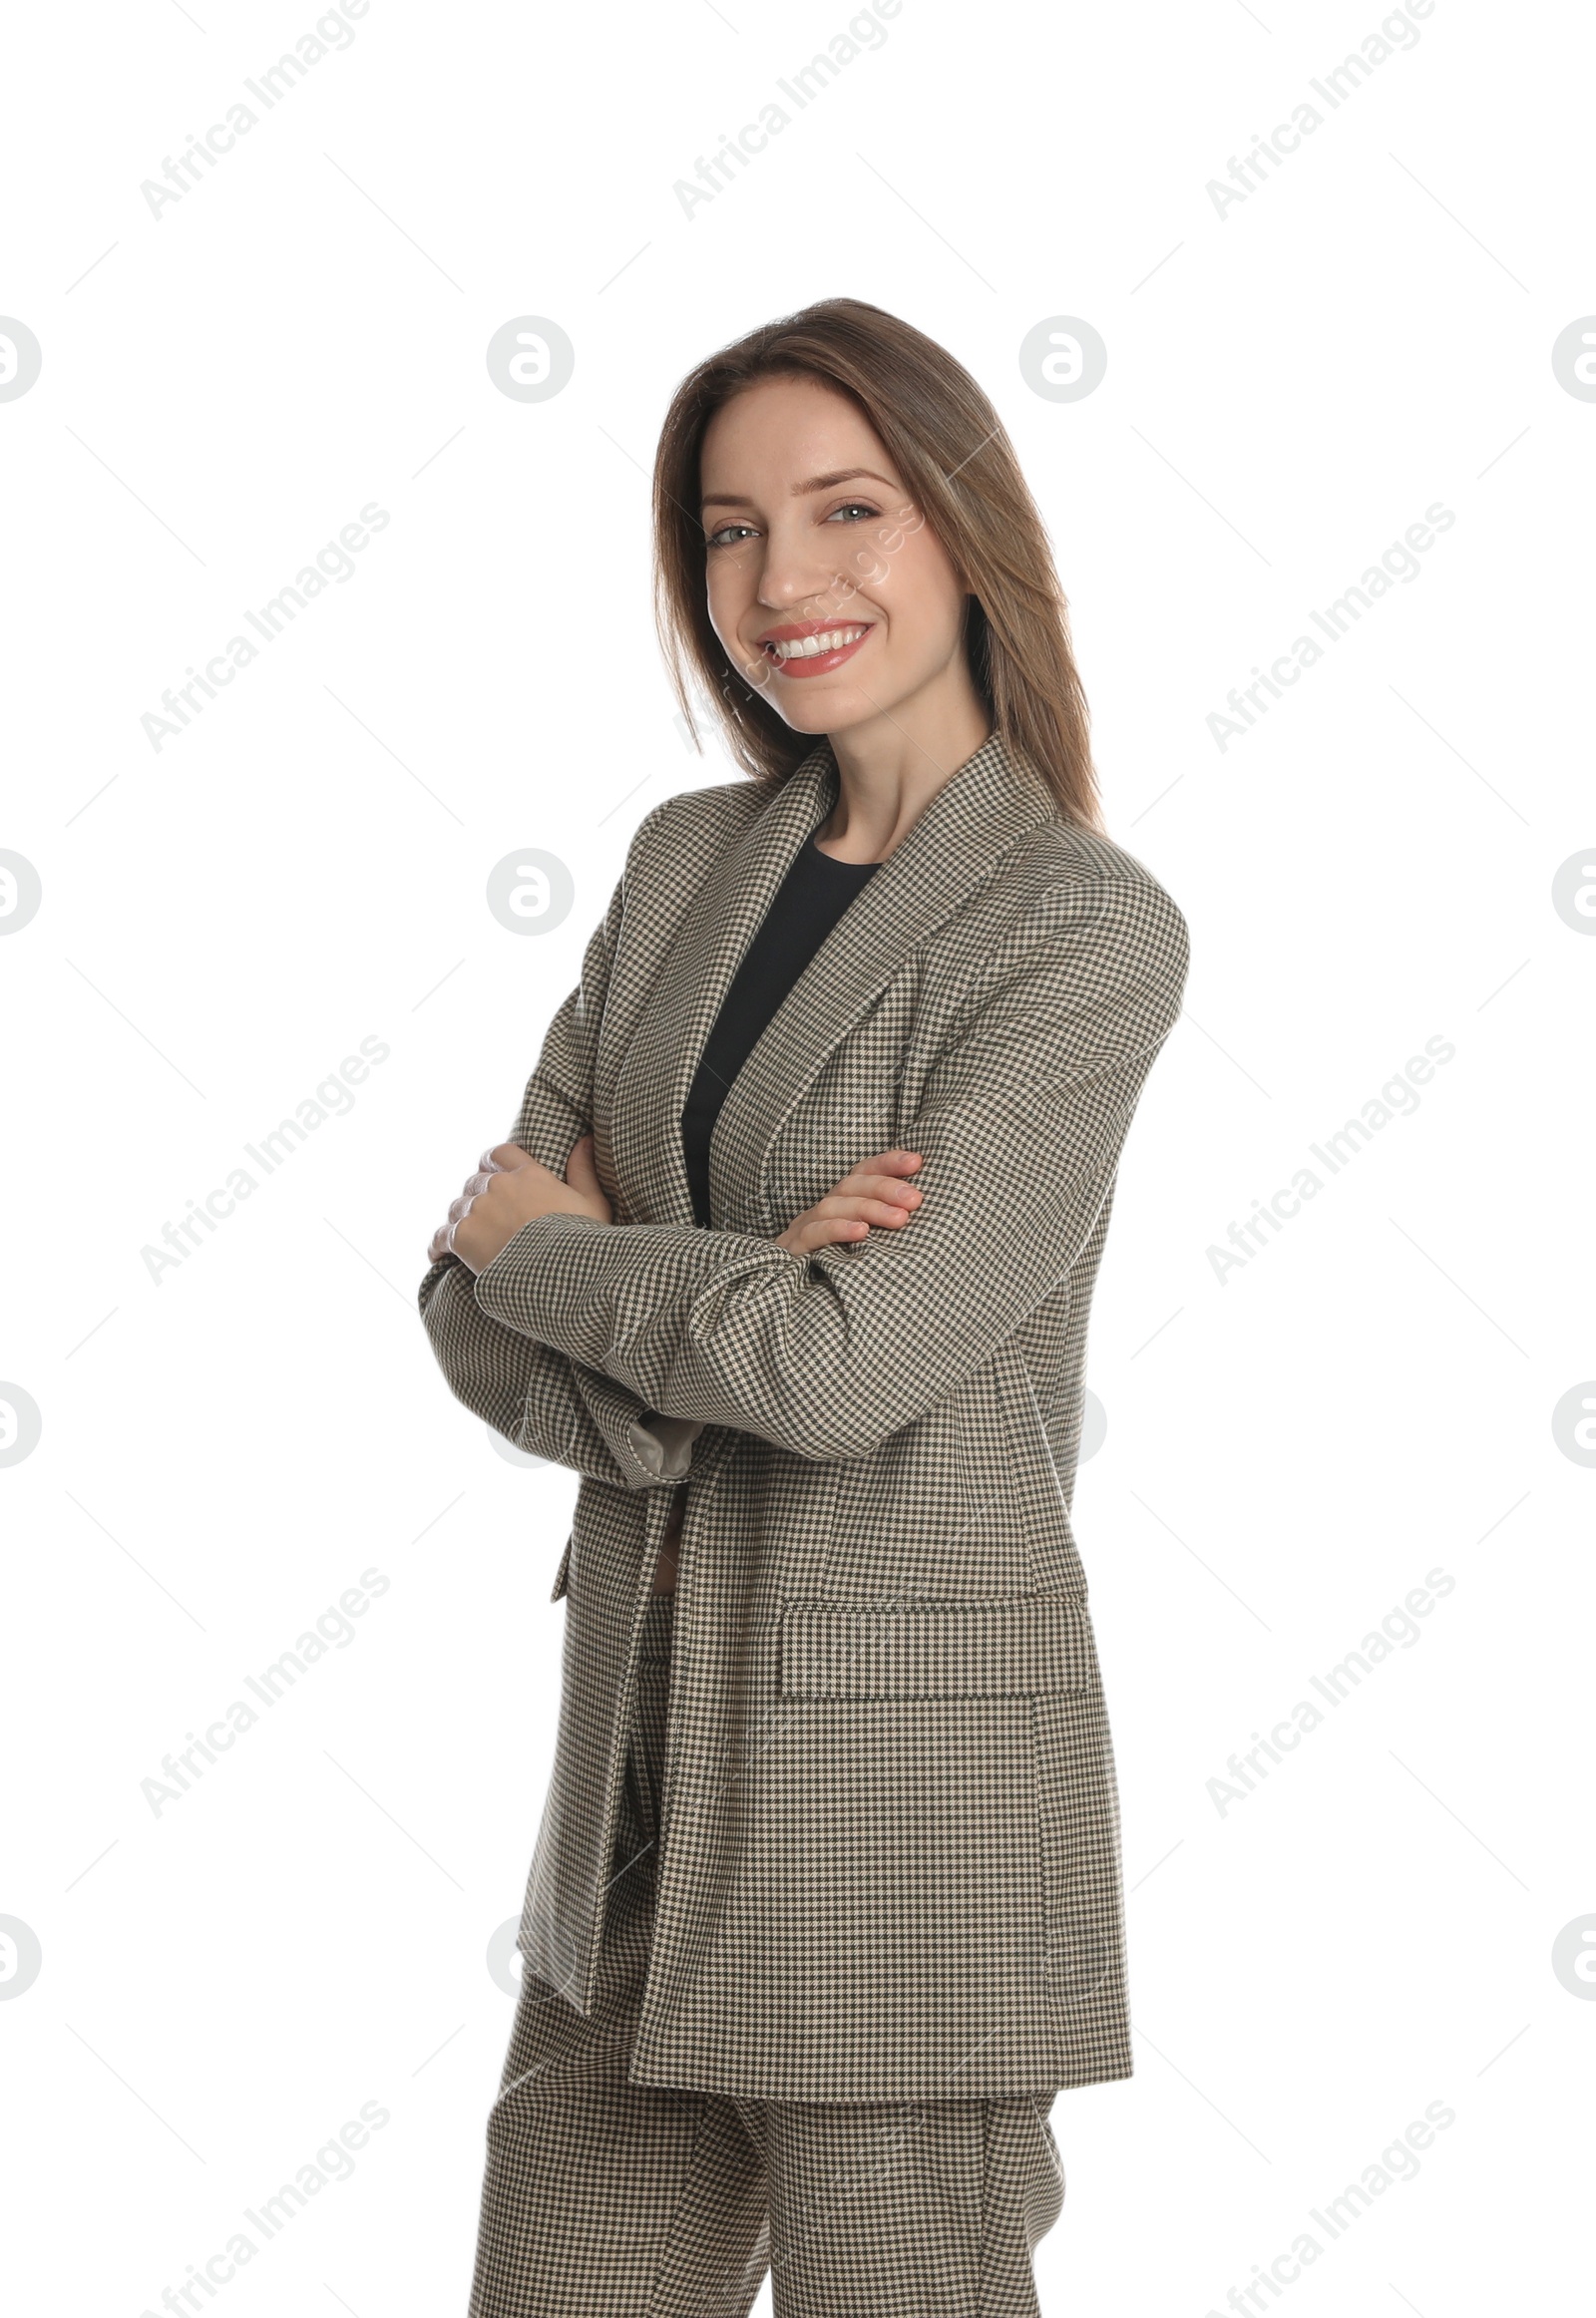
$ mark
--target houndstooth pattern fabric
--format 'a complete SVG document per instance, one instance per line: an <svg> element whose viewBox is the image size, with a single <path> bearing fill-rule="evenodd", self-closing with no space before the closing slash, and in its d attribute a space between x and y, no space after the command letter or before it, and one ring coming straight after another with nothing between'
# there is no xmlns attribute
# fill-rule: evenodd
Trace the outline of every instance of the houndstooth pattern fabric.
<svg viewBox="0 0 1596 2318"><path fill-rule="evenodd" d="M947 782L841 919L765 1029L729 1090L710 1147L711 1227L695 1227L678 1129L690 1077L738 961L789 864L836 801L837 766L824 741L779 788L743 781L676 796L649 813L525 1091L513 1138L555 1170L589 1127L614 1225L562 1214L530 1222L478 1276L447 1257L419 1288L426 1330L453 1390L510 1438L585 1475L557 1588L567 1602L561 1725L519 1934L526 1965L579 2014L593 2010L641 1626L674 1486L684 1480L666 1800L671 1825L631 2081L803 2102L1036 2093L1130 2074L1115 1778L1083 1569L1070 1519L1089 1312L1124 1138L1149 1068L1178 1014L1189 955L1185 919L1159 883L1125 850L1064 820L1041 780L996 734ZM922 1151L924 1203L906 1228L802 1258L774 1238L861 1159L897 1145Z"/></svg>
<svg viewBox="0 0 1596 2318"><path fill-rule="evenodd" d="M593 2011L582 2017L535 1977L526 1975L489 2128L469 2318L744 2318L769 2271L774 2318L924 2318L930 2311L957 2311L971 2318L1038 2318L1031 2255L1062 2209L1065 2179L1047 2117L1053 2096L796 2104L639 2085L628 2073L649 1956L658 1875L673 1604L665 1594L650 1599L640 1636L631 1741L625 1760Z"/></svg>

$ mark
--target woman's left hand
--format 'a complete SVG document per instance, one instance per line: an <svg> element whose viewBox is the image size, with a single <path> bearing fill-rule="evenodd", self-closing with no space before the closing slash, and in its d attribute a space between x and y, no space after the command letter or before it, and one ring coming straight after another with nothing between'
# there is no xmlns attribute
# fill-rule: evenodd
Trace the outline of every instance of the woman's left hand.
<svg viewBox="0 0 1596 2318"><path fill-rule="evenodd" d="M565 1181L512 1142L498 1145L485 1152L478 1172L467 1179L463 1193L450 1204L447 1221L438 1228L429 1246L429 1262L453 1252L475 1273L481 1273L526 1223L552 1212L577 1213L605 1224L612 1224L612 1211L598 1181L593 1159L593 1136L583 1135L567 1157Z"/></svg>

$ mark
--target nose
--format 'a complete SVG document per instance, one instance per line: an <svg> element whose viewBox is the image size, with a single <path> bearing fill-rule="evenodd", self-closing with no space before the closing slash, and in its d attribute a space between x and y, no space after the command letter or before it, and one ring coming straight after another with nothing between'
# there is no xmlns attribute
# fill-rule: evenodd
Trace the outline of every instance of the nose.
<svg viewBox="0 0 1596 2318"><path fill-rule="evenodd" d="M818 529L801 517L792 522L774 525L767 533L757 600L767 608L799 618L825 617L838 609L854 590L841 563L841 541L837 549L829 552Z"/></svg>

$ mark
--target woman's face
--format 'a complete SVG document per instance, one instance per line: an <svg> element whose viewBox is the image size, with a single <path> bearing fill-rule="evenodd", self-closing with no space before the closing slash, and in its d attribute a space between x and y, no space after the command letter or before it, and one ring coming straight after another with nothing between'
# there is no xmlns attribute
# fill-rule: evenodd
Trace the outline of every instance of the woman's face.
<svg viewBox="0 0 1596 2318"><path fill-rule="evenodd" d="M888 718L950 677L968 684L962 636L966 590L871 425L849 398L810 378L791 376L763 380L721 405L706 429L700 466L709 618L731 661L797 731L831 734L874 718Z"/></svg>

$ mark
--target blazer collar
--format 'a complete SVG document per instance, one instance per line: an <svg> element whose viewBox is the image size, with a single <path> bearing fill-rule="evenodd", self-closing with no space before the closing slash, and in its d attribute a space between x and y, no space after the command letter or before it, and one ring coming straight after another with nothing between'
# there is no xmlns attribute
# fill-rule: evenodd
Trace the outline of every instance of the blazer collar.
<svg viewBox="0 0 1596 2318"><path fill-rule="evenodd" d="M765 1230L759 1189L764 1157L784 1118L887 979L990 873L1000 856L1033 826L1060 816L1049 787L994 733L936 793L908 834L852 901L774 1015L734 1080L720 1111L710 1148L710 1203L717 1229ZM680 1138L680 1114L710 1030L746 948L800 849L829 815L838 796L838 772L829 741L823 739L751 818L700 888L656 988L656 1000L622 1070L629 1098L616 1106L614 1139L631 1145L623 1172L637 1192L635 1221L694 1222ZM629 1133L620 1122L635 1102L636 1125Z"/></svg>

